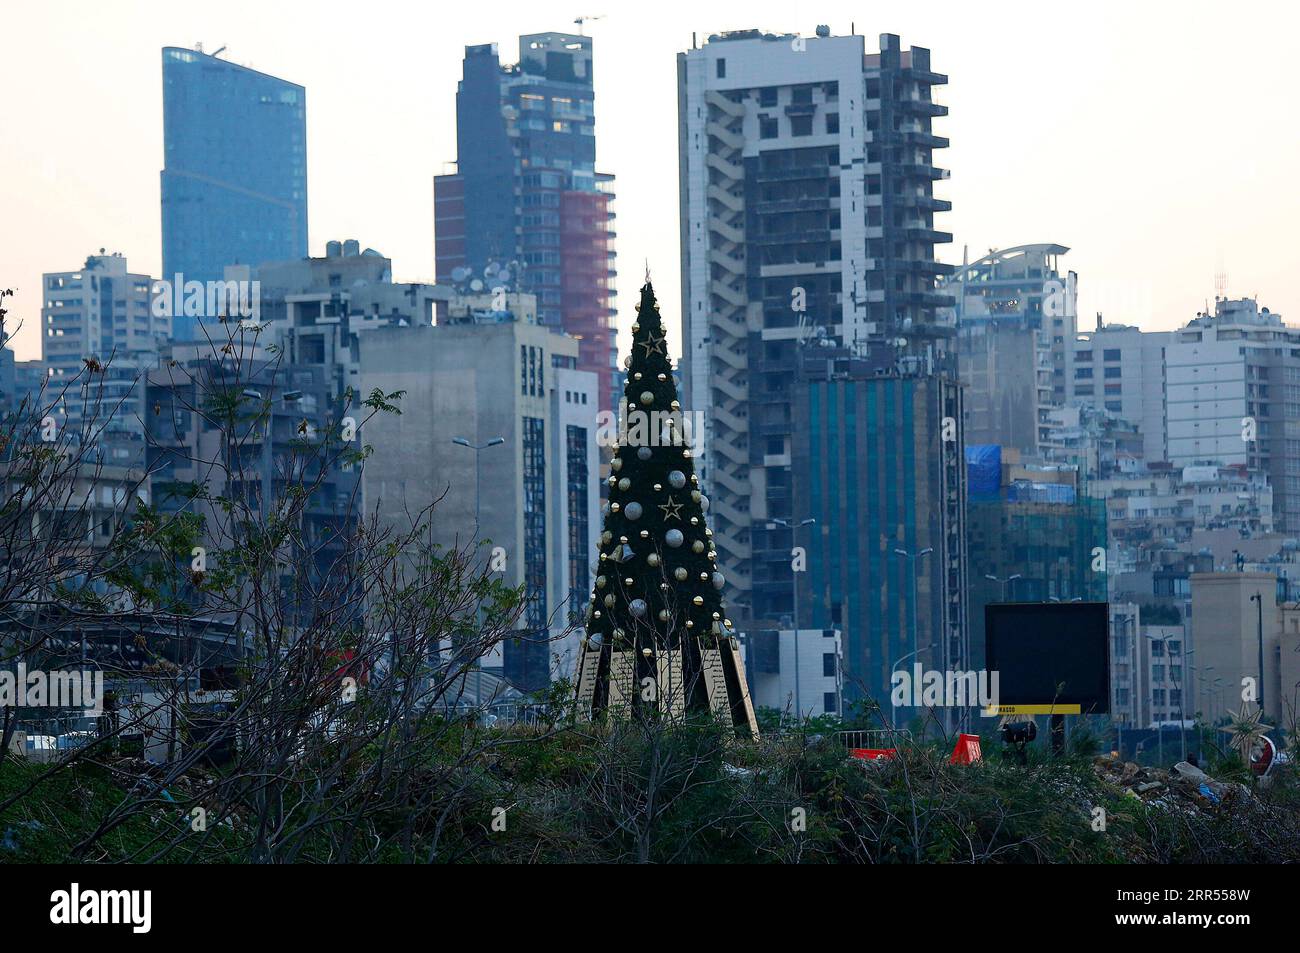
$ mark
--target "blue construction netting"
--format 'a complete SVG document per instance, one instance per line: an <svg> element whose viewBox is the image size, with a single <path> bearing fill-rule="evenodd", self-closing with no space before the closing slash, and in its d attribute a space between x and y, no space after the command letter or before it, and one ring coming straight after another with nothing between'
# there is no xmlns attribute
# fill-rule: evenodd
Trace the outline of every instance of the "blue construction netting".
<svg viewBox="0 0 1300 953"><path fill-rule="evenodd" d="M1001 445L969 445L964 448L967 467L968 498L975 500L997 499L1001 482Z"/></svg>

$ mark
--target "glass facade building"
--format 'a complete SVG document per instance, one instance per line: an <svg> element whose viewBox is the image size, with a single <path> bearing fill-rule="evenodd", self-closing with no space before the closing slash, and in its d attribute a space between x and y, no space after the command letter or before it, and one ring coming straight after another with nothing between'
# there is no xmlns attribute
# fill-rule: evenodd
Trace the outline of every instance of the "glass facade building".
<svg viewBox="0 0 1300 953"><path fill-rule="evenodd" d="M840 629L843 633L844 694L846 703L871 698L888 708L890 677L895 666L921 664L927 669L964 668L969 655L967 614L966 479L960 422L962 394L951 355L934 369L878 373L879 363L856 356L850 349L826 347L800 356L794 411L792 510L796 521L815 520L810 533L796 542L787 528L781 547L756 567L756 590L775 590L792 576L799 589L800 619L812 629ZM794 545L807 546L806 572L790 573ZM893 717L909 717L912 712L899 709Z"/></svg>
<svg viewBox="0 0 1300 953"><path fill-rule="evenodd" d="M173 282L179 273L185 281L221 281L225 266L304 258L308 249L305 95L304 87L194 50L163 48L164 165L161 180L163 278ZM177 314L173 330L174 340L194 340L199 319Z"/></svg>

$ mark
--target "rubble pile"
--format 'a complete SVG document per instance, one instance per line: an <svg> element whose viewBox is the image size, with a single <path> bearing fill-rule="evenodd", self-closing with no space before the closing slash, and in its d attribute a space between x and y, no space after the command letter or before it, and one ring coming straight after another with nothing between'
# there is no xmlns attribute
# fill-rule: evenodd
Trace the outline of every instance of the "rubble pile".
<svg viewBox="0 0 1300 953"><path fill-rule="evenodd" d="M1184 761L1179 762L1170 770L1140 766L1134 762L1124 761L1113 755L1102 755L1095 759L1094 770L1103 781L1122 791L1124 795L1158 807L1195 813L1216 812L1253 796L1250 789L1241 783L1216 781L1196 766Z"/></svg>

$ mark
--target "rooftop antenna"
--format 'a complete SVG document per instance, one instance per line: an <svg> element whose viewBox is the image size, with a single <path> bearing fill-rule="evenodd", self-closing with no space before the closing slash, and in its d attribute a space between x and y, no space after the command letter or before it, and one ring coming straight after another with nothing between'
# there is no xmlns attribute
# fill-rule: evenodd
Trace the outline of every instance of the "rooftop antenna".
<svg viewBox="0 0 1300 953"><path fill-rule="evenodd" d="M598 20L605 18L605 15L580 15L574 19L574 23L579 27L579 35L584 37L584 26L585 22Z"/></svg>
<svg viewBox="0 0 1300 953"><path fill-rule="evenodd" d="M227 45L223 45L217 50L210 55L215 58L219 56L227 49Z"/></svg>

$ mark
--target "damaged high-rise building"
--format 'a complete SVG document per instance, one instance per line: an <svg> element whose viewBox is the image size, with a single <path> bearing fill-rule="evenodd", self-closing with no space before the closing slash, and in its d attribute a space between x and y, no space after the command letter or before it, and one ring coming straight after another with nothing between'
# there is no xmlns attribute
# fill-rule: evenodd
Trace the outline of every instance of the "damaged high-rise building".
<svg viewBox="0 0 1300 953"><path fill-rule="evenodd" d="M899 633L850 630L871 614L855 604L865 588L897 585L897 620L916 624L923 645L953 645L964 615L963 480L961 476L961 391L954 372L951 298L936 291L936 279L952 270L935 260L935 245L952 240L933 223L951 204L934 196L933 183L948 177L932 157L949 142L932 131L932 120L948 113L930 94L947 79L931 69L928 49L901 50L898 36L882 34L878 52L868 53L863 35L833 36L822 26L811 37L743 30L713 36L678 57L683 339L682 374L688 408L703 412L706 431L700 473L709 491L719 561L726 569L733 615L746 624L794 619L797 628L846 626L846 681L867 667L866 652L894 651ZM797 599L792 551L806 552L810 562L833 558L825 542L851 530L843 507L822 511L805 493L819 482L794 470L818 463L799 456L799 407L807 408L809 381L798 370L809 347L838 347L858 378L905 379L921 387L936 415L923 429L937 438L906 441L918 451L915 467L937 466L936 479L912 480L911 514L937 513L933 542L916 537L910 515L885 511L885 497L860 499L880 532L869 542L873 558L834 569L843 600L818 592ZM876 567L929 544L935 550L907 568L920 574L915 589L891 570L886 579L871 577ZM846 448L844 479L858 480L863 462ZM897 473L883 479L909 481L910 474ZM954 545L933 545L950 534Z"/></svg>

